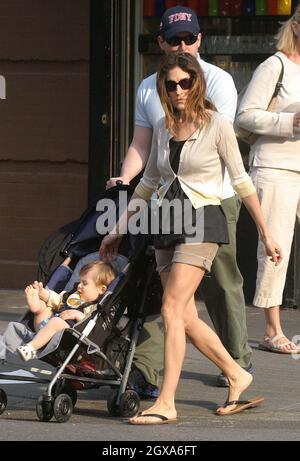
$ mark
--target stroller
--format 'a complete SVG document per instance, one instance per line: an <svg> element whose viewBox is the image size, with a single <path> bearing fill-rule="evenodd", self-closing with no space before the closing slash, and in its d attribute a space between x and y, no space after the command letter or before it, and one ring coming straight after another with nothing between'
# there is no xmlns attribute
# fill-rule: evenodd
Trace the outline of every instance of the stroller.
<svg viewBox="0 0 300 461"><path fill-rule="evenodd" d="M46 422L51 420L53 415L57 422L67 422L71 416L76 403L78 390L98 389L102 386L110 386L111 391L107 400L107 408L110 416L132 417L139 411L140 401L138 394L130 388L128 381L136 345L146 315L158 312L161 306L161 298L162 288L157 274L154 253L150 237L142 234L136 236L128 235L123 237L122 254L127 256L128 262L110 286L89 316L74 326L56 334L38 355L39 359L55 367L56 371L52 379L38 376L26 378L9 374L0 374L0 380L24 381L47 384L46 392L38 398L36 412L39 420ZM63 289L72 272L65 264L60 263L68 258L75 265L80 258L98 250L103 237L97 233L96 222L101 212L96 212L94 203L77 221L65 226L47 240L40 251L38 279L44 282L48 287L57 291ZM32 315L29 311L19 322L13 322L12 327L13 332L21 337L33 329L32 322ZM119 185L105 193L101 198L112 199L118 208L119 192L126 191L129 198L133 190L128 186ZM7 396L4 390L0 388L0 414L4 412L7 404Z"/></svg>

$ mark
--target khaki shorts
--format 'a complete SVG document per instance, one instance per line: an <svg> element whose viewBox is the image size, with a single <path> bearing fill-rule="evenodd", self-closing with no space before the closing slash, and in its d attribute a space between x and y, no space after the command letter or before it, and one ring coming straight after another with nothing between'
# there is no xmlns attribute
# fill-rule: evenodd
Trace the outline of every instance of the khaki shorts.
<svg viewBox="0 0 300 461"><path fill-rule="evenodd" d="M217 243L197 243L193 244L180 244L175 246L175 248L167 249L159 249L155 251L156 256L157 268L159 274L163 272L170 272L172 262L173 263L182 263L202 268L206 271L210 272L212 263L217 253L219 246Z"/></svg>

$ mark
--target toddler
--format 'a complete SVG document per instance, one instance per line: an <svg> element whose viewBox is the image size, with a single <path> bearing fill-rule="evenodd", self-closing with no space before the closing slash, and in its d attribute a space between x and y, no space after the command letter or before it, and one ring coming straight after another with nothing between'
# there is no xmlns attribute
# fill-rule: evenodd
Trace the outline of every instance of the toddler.
<svg viewBox="0 0 300 461"><path fill-rule="evenodd" d="M111 264L101 261L95 261L84 266L80 271L80 281L77 287L77 291L69 294L64 291L59 294L53 291L43 287L42 283L36 281L32 284L26 287L25 292L28 306L34 317L34 327L36 334L32 340L28 343L17 348L17 350L24 361L36 358L37 351L47 344L56 333L70 327L81 321L90 314L94 304L103 296L109 285L117 275Z"/></svg>

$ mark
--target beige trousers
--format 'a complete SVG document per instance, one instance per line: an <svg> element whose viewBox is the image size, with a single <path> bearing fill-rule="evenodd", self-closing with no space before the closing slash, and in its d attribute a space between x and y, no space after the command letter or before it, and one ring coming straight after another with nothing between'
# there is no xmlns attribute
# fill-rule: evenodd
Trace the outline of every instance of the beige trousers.
<svg viewBox="0 0 300 461"><path fill-rule="evenodd" d="M300 172L277 169L256 167L252 169L251 177L256 188L266 222L272 238L281 246L283 253L283 261L277 266L272 263L266 255L264 246L259 238L257 253L258 265L255 296L253 303L256 307L268 308L281 305L293 237L296 219L300 219Z"/></svg>

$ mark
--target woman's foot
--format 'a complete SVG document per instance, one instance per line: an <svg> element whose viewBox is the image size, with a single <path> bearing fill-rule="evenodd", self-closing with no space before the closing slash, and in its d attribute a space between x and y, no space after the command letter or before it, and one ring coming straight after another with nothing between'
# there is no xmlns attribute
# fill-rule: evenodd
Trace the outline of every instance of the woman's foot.
<svg viewBox="0 0 300 461"><path fill-rule="evenodd" d="M228 396L226 402L238 401L242 393L249 387L253 380L253 376L245 370L241 368L239 372L236 376L232 377L228 376L229 386ZM227 405L223 407L219 407L216 412L219 414L224 415L233 411L237 406L237 404L233 404L231 405Z"/></svg>
<svg viewBox="0 0 300 461"><path fill-rule="evenodd" d="M265 335L263 340L258 346L260 350L264 350L277 353L288 354L295 354L300 353L300 346L291 341L282 333L272 337Z"/></svg>
<svg viewBox="0 0 300 461"><path fill-rule="evenodd" d="M26 287L25 292L25 294L28 306L30 310L33 314L38 314L41 310L41 308L44 308L44 302L42 305L39 295L39 289L34 284Z"/></svg>
<svg viewBox="0 0 300 461"><path fill-rule="evenodd" d="M173 423L177 421L177 414L176 410L174 406L171 407L159 401L159 398L153 406L134 417L129 419L129 424L140 425L155 425L168 424Z"/></svg>

